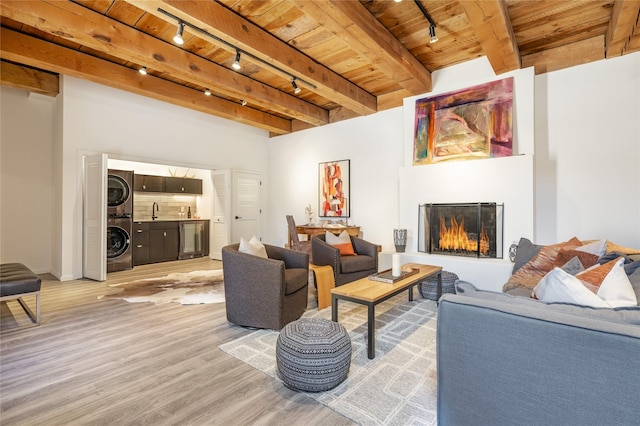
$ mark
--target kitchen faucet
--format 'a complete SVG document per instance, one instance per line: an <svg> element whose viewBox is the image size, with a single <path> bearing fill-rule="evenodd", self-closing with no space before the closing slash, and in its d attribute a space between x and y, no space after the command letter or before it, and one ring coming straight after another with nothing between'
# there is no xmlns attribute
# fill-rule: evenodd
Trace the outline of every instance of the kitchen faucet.
<svg viewBox="0 0 640 426"><path fill-rule="evenodd" d="M153 202L152 209L152 220L155 220L158 216L155 215L157 209L158 212L159 210L159 204L158 206L157 202Z"/></svg>

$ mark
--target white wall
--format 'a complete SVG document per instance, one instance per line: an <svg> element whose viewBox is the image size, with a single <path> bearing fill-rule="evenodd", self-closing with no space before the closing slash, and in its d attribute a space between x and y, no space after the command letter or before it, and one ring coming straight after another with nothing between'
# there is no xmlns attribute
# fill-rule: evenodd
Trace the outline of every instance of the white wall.
<svg viewBox="0 0 640 426"><path fill-rule="evenodd" d="M277 245L284 245L287 241L287 225L285 216L291 213L298 224L307 222L304 212L307 205L311 204L317 219L318 211L318 164L323 162L350 159L350 180L351 216L348 223L360 226L365 238L387 247L393 247L392 228L397 226L398 190L398 170L402 163L402 108L397 108L371 115L273 138L269 142L269 156L271 189L269 206L270 216L268 240Z"/></svg>
<svg viewBox="0 0 640 426"><path fill-rule="evenodd" d="M542 244L567 240L574 236L583 239L608 239L618 244L640 248L640 51L633 54L541 75L536 78L536 239Z"/></svg>
<svg viewBox="0 0 640 426"><path fill-rule="evenodd" d="M53 197L52 168L51 162L53 145L52 130L52 121L55 98L38 95L29 95L26 91L10 88L2 88L0 95L0 171L0 263L17 262L27 264L35 273L45 273L51 271Z"/></svg>

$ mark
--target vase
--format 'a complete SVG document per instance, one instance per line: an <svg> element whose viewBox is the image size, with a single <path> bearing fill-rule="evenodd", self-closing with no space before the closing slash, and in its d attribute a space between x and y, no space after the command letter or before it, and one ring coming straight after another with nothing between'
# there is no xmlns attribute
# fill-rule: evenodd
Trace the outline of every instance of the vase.
<svg viewBox="0 0 640 426"><path fill-rule="evenodd" d="M401 253L405 251L407 238L407 230L405 229L394 229L394 244L397 252Z"/></svg>

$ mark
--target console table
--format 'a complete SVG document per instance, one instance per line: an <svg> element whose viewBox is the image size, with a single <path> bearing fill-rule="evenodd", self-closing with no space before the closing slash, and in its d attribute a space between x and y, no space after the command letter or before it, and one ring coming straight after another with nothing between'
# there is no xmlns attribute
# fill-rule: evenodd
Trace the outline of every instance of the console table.
<svg viewBox="0 0 640 426"><path fill-rule="evenodd" d="M318 235L323 234L327 231L337 235L341 233L346 230L349 235L359 237L360 235L360 226L342 226L340 227L322 226L304 225L296 226L296 233L300 235L307 235L309 240L313 235ZM289 235L288 242L291 248L291 238Z"/></svg>

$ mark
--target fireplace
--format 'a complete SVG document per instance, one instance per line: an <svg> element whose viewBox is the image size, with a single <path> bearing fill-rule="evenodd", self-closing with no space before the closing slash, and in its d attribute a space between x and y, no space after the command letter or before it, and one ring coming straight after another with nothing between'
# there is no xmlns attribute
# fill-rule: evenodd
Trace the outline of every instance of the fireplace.
<svg viewBox="0 0 640 426"><path fill-rule="evenodd" d="M418 247L418 251L433 254L486 258L503 258L503 205L494 203L456 203L454 204L424 204L419 206Z"/></svg>

